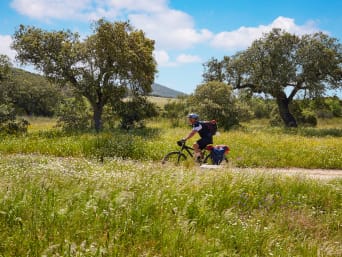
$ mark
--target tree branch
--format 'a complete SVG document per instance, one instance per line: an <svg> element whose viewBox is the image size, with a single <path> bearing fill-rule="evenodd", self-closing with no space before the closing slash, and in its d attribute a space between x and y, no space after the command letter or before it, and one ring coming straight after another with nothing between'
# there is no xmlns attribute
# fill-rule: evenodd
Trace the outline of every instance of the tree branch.
<svg viewBox="0 0 342 257"><path fill-rule="evenodd" d="M300 83L296 84L298 85L293 85L294 88L293 89L288 98L290 102L291 101L292 101L294 97L297 93L299 90L303 89L302 86L302 82Z"/></svg>

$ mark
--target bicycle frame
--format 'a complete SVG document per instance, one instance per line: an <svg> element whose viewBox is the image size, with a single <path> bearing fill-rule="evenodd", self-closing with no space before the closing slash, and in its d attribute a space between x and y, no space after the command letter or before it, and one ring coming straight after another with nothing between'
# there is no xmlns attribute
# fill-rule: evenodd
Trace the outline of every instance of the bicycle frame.
<svg viewBox="0 0 342 257"><path fill-rule="evenodd" d="M184 143L183 143L180 150L179 149L179 153L182 153L184 150L191 156L189 157L193 157L193 153L194 149L192 147L188 146Z"/></svg>
<svg viewBox="0 0 342 257"><path fill-rule="evenodd" d="M177 143L179 147L180 145L180 149L176 151L172 151L166 154L163 159L162 162L164 164L169 161L173 159L171 162L178 164L182 161L186 160L187 158L186 154L192 158L193 158L194 154L194 149L191 147L186 145L185 142L179 143L182 141L177 142ZM213 151L212 153L213 145L209 145L201 151L201 156L200 160L195 160L201 164L205 163L209 163L212 157ZM229 163L228 162L228 160L225 156L224 158L225 162Z"/></svg>
<svg viewBox="0 0 342 257"><path fill-rule="evenodd" d="M186 160L187 158L187 156L189 156L193 159L194 154L194 149L191 147L186 145L185 142L180 143L180 141L176 143L180 146L180 149L178 151L174 151L167 153L164 157L162 161L163 164L167 162L171 159L176 158L175 161L178 165L181 160ZM199 161L201 164L203 160L207 159L206 152L205 148L203 151L202 149L202 157Z"/></svg>

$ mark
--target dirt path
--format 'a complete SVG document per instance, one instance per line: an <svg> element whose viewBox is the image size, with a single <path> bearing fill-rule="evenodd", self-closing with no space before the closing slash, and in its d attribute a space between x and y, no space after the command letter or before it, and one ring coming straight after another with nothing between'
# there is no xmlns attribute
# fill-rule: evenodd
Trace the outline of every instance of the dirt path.
<svg viewBox="0 0 342 257"><path fill-rule="evenodd" d="M231 171L239 173L261 173L270 174L270 173L287 175L309 177L317 179L342 179L342 169L314 169L292 168L244 168L230 167L228 163L228 167L225 165L202 165L200 169L217 169L222 170L227 168ZM34 159L38 159L44 155L32 154L11 154L5 156L10 156L14 158L26 158L33 157ZM58 157L50 157L48 164L53 165L57 162L57 163L66 161L68 163L70 162L70 158ZM76 160L79 158L73 158ZM56 165L57 168L60 165ZM1 159L1 153L0 156Z"/></svg>
<svg viewBox="0 0 342 257"><path fill-rule="evenodd" d="M314 178L319 179L334 179L338 178L342 179L342 169L314 169L292 168L235 168L233 167L231 168L233 172L239 172L244 173L248 172L255 173L259 172L260 173L265 173L269 174L270 173L287 175L292 176L301 176ZM208 165L202 165L203 168L213 168ZM218 165L216 167L220 169Z"/></svg>

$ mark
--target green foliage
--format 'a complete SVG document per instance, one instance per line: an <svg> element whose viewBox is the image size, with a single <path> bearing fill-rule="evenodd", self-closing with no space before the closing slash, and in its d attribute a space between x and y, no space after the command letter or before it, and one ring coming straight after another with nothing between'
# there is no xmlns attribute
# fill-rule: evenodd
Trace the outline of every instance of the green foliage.
<svg viewBox="0 0 342 257"><path fill-rule="evenodd" d="M156 70L156 63L153 57L154 41L146 37L143 31L133 29L129 22L119 22L111 23L101 19L94 23L94 33L81 42L79 34L68 31L56 31L50 32L30 26L20 25L13 37L13 47L17 52L17 59L23 63L33 64L36 68L44 73L49 79L62 85L69 84L81 94L88 99L93 109L94 128L98 131L102 129L102 113L104 106L122 99L128 89L134 95L144 95L150 92Z"/></svg>
<svg viewBox="0 0 342 257"><path fill-rule="evenodd" d="M141 128L144 127L143 119L155 117L159 114L158 113L157 106L153 103L149 102L147 98L141 97L133 97L133 98L121 103L118 112L119 117L121 117L121 128L129 130L129 129L137 127Z"/></svg>
<svg viewBox="0 0 342 257"><path fill-rule="evenodd" d="M16 120L16 116L15 111L12 105L10 104L1 104L0 107L0 134L17 134L26 133L29 123L28 121L24 119Z"/></svg>
<svg viewBox="0 0 342 257"><path fill-rule="evenodd" d="M57 115L58 118L56 126L61 128L66 131L83 131L91 128L91 114L89 106L86 101L83 97L77 97L75 98L67 99L63 101L60 106Z"/></svg>
<svg viewBox="0 0 342 257"><path fill-rule="evenodd" d="M342 46L336 38L332 38L322 33L316 33L308 35L304 35L300 37L286 32L279 29L274 29L261 38L254 41L250 47L244 51L242 51L231 57L224 57L222 61L214 59L205 64L205 72L203 76L207 81L216 80L223 81L231 85L236 89L248 89L255 93L263 93L271 96L277 100L281 119L283 120L286 126L297 126L296 121L289 111L289 105L297 94L299 92L303 92L311 98L321 96L329 89L339 89L342 85L341 69L342 57Z"/></svg>
<svg viewBox="0 0 342 257"><path fill-rule="evenodd" d="M182 98L178 98L180 99L169 101L166 105L165 103L164 108L163 117L167 118L171 123L172 128L173 127L178 127L182 124L181 122L185 123L184 122L184 117L186 117L188 110L186 99Z"/></svg>
<svg viewBox="0 0 342 257"><path fill-rule="evenodd" d="M314 109L317 114L318 118L327 118L338 117L342 117L342 102L337 96L333 97L319 98L314 101L310 102L310 105L312 109Z"/></svg>
<svg viewBox="0 0 342 257"><path fill-rule="evenodd" d="M9 104L1 104L0 107L0 124L3 123L8 122L6 121L11 121L15 120L15 111L13 107Z"/></svg>
<svg viewBox="0 0 342 257"><path fill-rule="evenodd" d="M227 130L239 124L239 119L238 121L239 114L237 105L235 97L232 91L232 88L224 83L216 81L212 81L205 84L199 85L196 89L194 93L189 100L190 106L193 111L199 114L202 120L210 120L215 119L218 123L219 127Z"/></svg>
<svg viewBox="0 0 342 257"><path fill-rule="evenodd" d="M315 127L317 124L317 119L316 115L314 111L308 108L304 108L302 107L300 102L298 101L293 101L290 107L290 110L296 119L296 120L300 126L308 126ZM282 126L283 124L277 107L274 107L274 108L271 113L270 125L273 126Z"/></svg>
<svg viewBox="0 0 342 257"><path fill-rule="evenodd" d="M12 99L10 97L11 90L7 90L11 84L11 64L8 57L4 55L0 55L0 134L16 134L23 133L27 132L27 127L28 129L29 122L23 119L16 121L16 113L12 103L11 104Z"/></svg>
<svg viewBox="0 0 342 257"><path fill-rule="evenodd" d="M334 117L342 117L342 102L338 97L334 97L332 98L327 98L326 101Z"/></svg>
<svg viewBox="0 0 342 257"><path fill-rule="evenodd" d="M15 109L17 114L32 115L52 116L61 97L61 92L56 87L41 76L37 74L33 74L22 70L11 67L8 57L4 56L0 56L0 102L12 103Z"/></svg>
<svg viewBox="0 0 342 257"><path fill-rule="evenodd" d="M56 84L51 83L41 76L37 74L33 74L22 70L16 69L12 69L12 82L10 88L7 88L8 92L8 95L16 108L18 113L26 115L45 116L53 116L55 113L59 103L60 103L62 96L61 90L57 88Z"/></svg>
<svg viewBox="0 0 342 257"><path fill-rule="evenodd" d="M274 127L277 126L282 126L283 124L283 123L279 114L278 108L276 107L274 107L271 112L270 115L270 117L269 124Z"/></svg>
<svg viewBox="0 0 342 257"><path fill-rule="evenodd" d="M0 84L7 79L8 79L8 75L10 71L11 64L8 56L1 54L0 55Z"/></svg>
<svg viewBox="0 0 342 257"><path fill-rule="evenodd" d="M317 119L316 115L313 111L308 109L303 109L301 113L301 116L297 117L297 120L299 124L303 124L305 126L310 126L315 127L317 124Z"/></svg>
<svg viewBox="0 0 342 257"><path fill-rule="evenodd" d="M315 112L309 108L302 104L306 102L302 101L293 101L290 107L290 110L296 119L299 125L306 126L310 126L315 127L317 124L317 118Z"/></svg>
<svg viewBox="0 0 342 257"><path fill-rule="evenodd" d="M252 98L250 102L251 108L252 109L254 113L254 117L258 119L266 118L270 118L270 114L272 110L275 106L275 102L271 100L267 99L256 98Z"/></svg>

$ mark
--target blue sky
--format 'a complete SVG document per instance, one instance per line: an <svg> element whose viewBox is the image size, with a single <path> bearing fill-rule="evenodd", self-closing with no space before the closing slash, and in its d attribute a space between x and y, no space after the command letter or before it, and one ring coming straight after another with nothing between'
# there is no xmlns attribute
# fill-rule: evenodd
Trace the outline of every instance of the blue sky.
<svg viewBox="0 0 342 257"><path fill-rule="evenodd" d="M31 25L48 30L54 30L69 29L86 36L92 32L90 26L91 22L103 17L110 21L116 21L129 20L135 28L144 30L147 36L155 40L155 50L154 54L158 64L158 73L155 78L155 82L186 93L192 93L202 81L203 64L212 57L221 58L225 55L232 55L238 51L245 49L256 39L273 28L278 27L299 35L321 31L341 40L342 34L342 1L338 0L218 0L74 0L14 0L10 1L2 0L0 4L0 54L6 54L14 60L15 52L10 49L11 37L16 29L20 24Z"/></svg>

